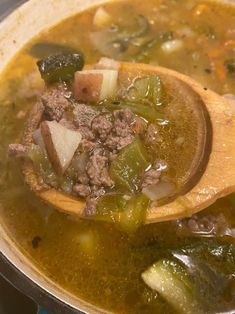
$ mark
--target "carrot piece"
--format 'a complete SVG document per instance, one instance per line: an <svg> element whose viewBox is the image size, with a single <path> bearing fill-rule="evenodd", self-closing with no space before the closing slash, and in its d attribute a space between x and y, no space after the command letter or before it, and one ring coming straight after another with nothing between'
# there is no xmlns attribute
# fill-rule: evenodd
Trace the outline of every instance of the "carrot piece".
<svg viewBox="0 0 235 314"><path fill-rule="evenodd" d="M226 78L226 73L224 65L224 62L221 60L214 60L212 64L213 64L213 67L215 72L217 76L220 81L224 81Z"/></svg>
<svg viewBox="0 0 235 314"><path fill-rule="evenodd" d="M192 13L193 18L195 18L201 15L203 12L204 11L208 9L208 6L205 4L198 4L195 8Z"/></svg>

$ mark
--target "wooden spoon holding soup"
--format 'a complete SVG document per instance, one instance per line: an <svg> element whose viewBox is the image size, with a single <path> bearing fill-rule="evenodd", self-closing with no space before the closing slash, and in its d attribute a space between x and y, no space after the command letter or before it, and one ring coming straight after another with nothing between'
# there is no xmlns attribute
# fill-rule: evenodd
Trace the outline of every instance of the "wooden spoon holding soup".
<svg viewBox="0 0 235 314"><path fill-rule="evenodd" d="M158 75L162 80L167 90L173 95L180 100L176 103L184 103L186 115L185 117L189 117L195 131L193 140L187 142L194 148L193 156L187 169L180 179L180 189L175 193L174 198L168 199L168 203L154 202L148 207L145 223L151 223L175 219L183 217L189 216L205 208L217 200L217 199L235 191L235 149L234 145L235 133L235 121L233 105L217 94L205 88L193 80L186 76L171 70L165 68L143 64L125 63L120 63L118 74L118 81L121 89L127 87L135 78L150 75ZM26 182L30 185L31 189L42 199L59 210L72 215L82 216L85 204L83 200L67 194L42 184L40 181L31 161L27 159L24 162L23 171ZM42 120L43 110L41 103L37 103L31 113L26 126L21 144L30 145L33 143L33 135ZM183 111L176 108L171 108L170 114L173 120L180 120ZM190 131L190 123L184 132ZM76 137L74 141L80 141ZM182 123L188 122L183 120Z"/></svg>

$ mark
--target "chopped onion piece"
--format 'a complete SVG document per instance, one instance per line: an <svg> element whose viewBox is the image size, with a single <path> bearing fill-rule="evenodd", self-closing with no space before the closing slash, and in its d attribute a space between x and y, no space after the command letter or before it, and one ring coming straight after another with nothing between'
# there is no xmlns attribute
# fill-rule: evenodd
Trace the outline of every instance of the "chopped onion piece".
<svg viewBox="0 0 235 314"><path fill-rule="evenodd" d="M93 21L93 25L100 28L106 26L112 22L112 17L103 7L99 7L101 8L98 8L94 16Z"/></svg>
<svg viewBox="0 0 235 314"><path fill-rule="evenodd" d="M179 39L175 39L168 41L164 42L161 46L161 49L166 53L172 53L179 50L183 48L183 41Z"/></svg>
<svg viewBox="0 0 235 314"><path fill-rule="evenodd" d="M161 199L169 196L172 195L175 190L175 186L172 183L168 182L161 181L159 184L155 185L151 185L144 188L143 188L142 192L152 201L160 200Z"/></svg>

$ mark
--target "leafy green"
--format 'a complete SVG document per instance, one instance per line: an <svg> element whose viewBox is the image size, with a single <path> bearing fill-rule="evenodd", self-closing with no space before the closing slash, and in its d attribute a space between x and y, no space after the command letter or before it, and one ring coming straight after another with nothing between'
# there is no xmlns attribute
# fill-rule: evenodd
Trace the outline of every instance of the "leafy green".
<svg viewBox="0 0 235 314"><path fill-rule="evenodd" d="M75 72L82 69L84 65L84 59L82 55L83 54L77 53L75 54L59 54L50 56L44 59L38 61L37 64L42 77L47 84L63 81L68 82L72 80Z"/></svg>

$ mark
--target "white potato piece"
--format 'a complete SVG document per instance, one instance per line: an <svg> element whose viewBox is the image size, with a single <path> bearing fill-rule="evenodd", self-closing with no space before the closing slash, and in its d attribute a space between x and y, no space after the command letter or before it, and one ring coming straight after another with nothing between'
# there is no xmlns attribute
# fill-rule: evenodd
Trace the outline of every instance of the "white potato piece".
<svg viewBox="0 0 235 314"><path fill-rule="evenodd" d="M164 52L168 54L169 52L169 54L179 50L183 48L184 45L182 40L178 39L174 39L169 41L164 42L161 46L161 48Z"/></svg>
<svg viewBox="0 0 235 314"><path fill-rule="evenodd" d="M119 70L120 66L120 62L116 61L116 60L104 57L103 56L95 66L95 69L104 69L115 70Z"/></svg>
<svg viewBox="0 0 235 314"><path fill-rule="evenodd" d="M75 74L74 88L74 92L75 98L79 101L98 101L102 100L106 98L110 98L114 96L117 89L118 74L118 70L107 70L109 69L102 70L96 69L94 70L89 70L77 71Z"/></svg>
<svg viewBox="0 0 235 314"><path fill-rule="evenodd" d="M82 137L79 132L68 129L55 121L43 121L40 127L41 133L45 146L49 159L53 167L57 174L62 175L70 164L75 152L77 149Z"/></svg>
<svg viewBox="0 0 235 314"><path fill-rule="evenodd" d="M96 27L101 28L106 26L112 23L112 17L103 7L99 7L101 8L98 8L94 16L93 21L93 25Z"/></svg>

